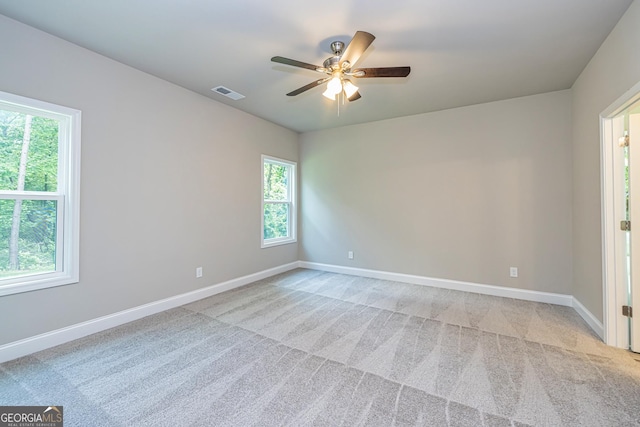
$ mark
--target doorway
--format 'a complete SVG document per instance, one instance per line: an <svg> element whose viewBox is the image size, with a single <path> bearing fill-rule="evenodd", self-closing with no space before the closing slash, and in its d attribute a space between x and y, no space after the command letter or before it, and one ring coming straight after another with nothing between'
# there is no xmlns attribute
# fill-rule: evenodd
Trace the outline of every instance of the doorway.
<svg viewBox="0 0 640 427"><path fill-rule="evenodd" d="M604 341L610 345L640 352L640 82L615 102L601 114L602 186L603 250ZM634 305L638 311L634 319L632 310Z"/></svg>

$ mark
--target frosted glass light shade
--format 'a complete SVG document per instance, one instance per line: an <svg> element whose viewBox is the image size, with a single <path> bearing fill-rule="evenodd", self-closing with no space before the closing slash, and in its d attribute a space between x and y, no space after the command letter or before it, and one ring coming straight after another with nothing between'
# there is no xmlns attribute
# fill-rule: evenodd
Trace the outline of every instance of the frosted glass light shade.
<svg viewBox="0 0 640 427"><path fill-rule="evenodd" d="M331 100L334 101L336 100L336 94L332 92L328 87L322 94L322 95Z"/></svg>
<svg viewBox="0 0 640 427"><path fill-rule="evenodd" d="M358 91L358 87L356 86L348 80L345 80L343 84L343 88L348 99Z"/></svg>

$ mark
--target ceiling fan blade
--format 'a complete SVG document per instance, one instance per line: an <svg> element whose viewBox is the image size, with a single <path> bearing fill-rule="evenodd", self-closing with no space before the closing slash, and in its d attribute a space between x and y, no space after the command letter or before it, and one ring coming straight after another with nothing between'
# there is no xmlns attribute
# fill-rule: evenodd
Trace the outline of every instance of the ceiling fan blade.
<svg viewBox="0 0 640 427"><path fill-rule="evenodd" d="M279 63L292 66L308 69L316 71L323 69L322 67L307 63L279 56L275 56L271 58L272 63L273 62Z"/></svg>
<svg viewBox="0 0 640 427"><path fill-rule="evenodd" d="M347 98L348 100L348 101L352 102L357 100L361 98L362 97L358 91L356 91L351 97Z"/></svg>
<svg viewBox="0 0 640 427"><path fill-rule="evenodd" d="M301 87L291 92L286 94L288 96L295 96L300 94L315 87L316 87L330 79L330 77L322 79L318 80Z"/></svg>
<svg viewBox="0 0 640 427"><path fill-rule="evenodd" d="M362 31L357 31L349 44L343 53L341 57L341 64L348 60L350 66L349 68L353 67L360 57L364 52L371 44L375 38L372 34Z"/></svg>
<svg viewBox="0 0 640 427"><path fill-rule="evenodd" d="M371 68L360 68L353 71L352 72L353 77L360 78L387 77L404 77L408 76L411 70L410 66L404 66L402 67L393 67Z"/></svg>

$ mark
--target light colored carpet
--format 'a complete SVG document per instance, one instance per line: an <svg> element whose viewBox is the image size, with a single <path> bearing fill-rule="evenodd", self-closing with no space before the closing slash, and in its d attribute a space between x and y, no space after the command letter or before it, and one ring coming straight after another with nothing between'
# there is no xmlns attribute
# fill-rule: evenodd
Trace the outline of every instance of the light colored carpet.
<svg viewBox="0 0 640 427"><path fill-rule="evenodd" d="M640 364L627 352L603 345L572 308L308 270L295 270L45 351L0 365L0 405L64 405L65 426L358 426L524 426L595 426L640 425Z"/></svg>

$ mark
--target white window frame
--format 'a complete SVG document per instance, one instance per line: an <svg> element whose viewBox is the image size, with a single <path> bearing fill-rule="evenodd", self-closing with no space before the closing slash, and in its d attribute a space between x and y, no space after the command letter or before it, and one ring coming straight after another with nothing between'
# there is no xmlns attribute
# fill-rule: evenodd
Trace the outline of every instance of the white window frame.
<svg viewBox="0 0 640 427"><path fill-rule="evenodd" d="M261 235L261 248L264 248L293 243L297 242L297 213L296 198L297 192L296 188L297 176L297 163L292 161L287 160L266 155L261 155L261 227L260 231ZM287 167L289 175L288 178L288 189L287 200L283 201L265 200L264 195L265 179L264 181L265 164L266 162ZM277 238L265 239L264 234L264 213L266 204L285 204L289 205L288 232L288 236Z"/></svg>
<svg viewBox="0 0 640 427"><path fill-rule="evenodd" d="M31 291L79 282L79 250L80 176L81 116L81 111L0 91L0 109L9 110L57 120L60 124L58 139L58 180L56 192L47 192L0 190L0 199L45 200L53 200L57 202L56 268L54 272L20 276L7 279L0 279L0 296Z"/></svg>

